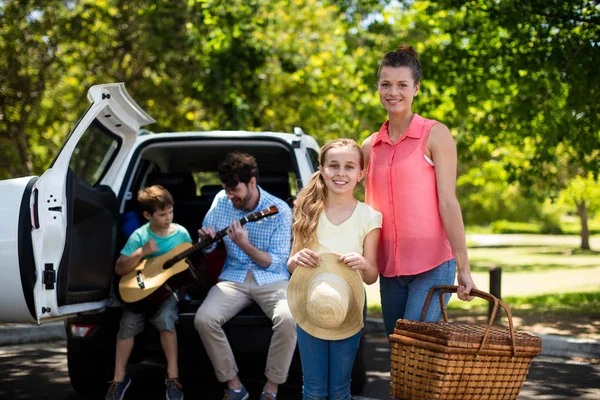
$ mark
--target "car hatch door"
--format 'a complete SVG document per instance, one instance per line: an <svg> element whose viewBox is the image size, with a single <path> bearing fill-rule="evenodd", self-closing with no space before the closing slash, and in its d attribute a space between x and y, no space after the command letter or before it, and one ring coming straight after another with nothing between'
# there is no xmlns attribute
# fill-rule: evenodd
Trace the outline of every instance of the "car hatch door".
<svg viewBox="0 0 600 400"><path fill-rule="evenodd" d="M39 177L20 178L11 184L2 181L0 185L11 189L18 210L14 229L2 233L1 237L14 242L9 248L16 249L17 255L11 258L11 264L2 267L13 271L9 280L0 280L0 304L14 304L13 312L0 311L0 322L31 322L38 323L67 317L78 313L102 309L109 298L113 279L114 263L118 254L117 249L119 212L117 204L115 184L110 178L122 165L135 145L139 130L142 126L155 122L130 96L122 83L93 86L87 96L92 103L70 134L50 167Z"/></svg>

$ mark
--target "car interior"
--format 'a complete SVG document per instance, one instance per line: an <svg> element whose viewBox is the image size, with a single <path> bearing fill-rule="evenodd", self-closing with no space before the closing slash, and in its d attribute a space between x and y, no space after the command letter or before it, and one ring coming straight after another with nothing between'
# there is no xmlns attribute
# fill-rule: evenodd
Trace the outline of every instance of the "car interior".
<svg viewBox="0 0 600 400"><path fill-rule="evenodd" d="M128 190L132 195L122 206L122 218L121 229L125 240L133 230L145 223L142 212L136 199L136 193L140 188L158 184L166 188L174 197L174 221L187 229L195 244L198 238L198 230L217 193L222 189L217 172L218 166L229 152L238 151L252 154L256 159L259 169L258 183L260 187L291 205L298 188L296 165L290 147L278 141L260 140L250 142L237 140L221 140L206 142L169 142L152 144L142 149L139 154ZM207 255L203 273L209 282L197 282L186 287L186 295L181 299L180 310L195 311L212 285L216 283L226 256L224 246L220 244L217 249ZM199 260L193 257L192 261Z"/></svg>

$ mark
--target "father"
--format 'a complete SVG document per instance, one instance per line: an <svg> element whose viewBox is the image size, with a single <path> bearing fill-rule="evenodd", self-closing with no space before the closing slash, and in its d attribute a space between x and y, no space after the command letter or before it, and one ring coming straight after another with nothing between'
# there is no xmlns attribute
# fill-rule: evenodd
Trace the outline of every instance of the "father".
<svg viewBox="0 0 600 400"><path fill-rule="evenodd" d="M289 206L283 201L268 193L257 185L258 169L255 159L251 155L236 152L227 155L225 160L219 167L219 177L224 189L217 194L203 222L203 226L198 232L201 239L215 236L215 232L228 227L228 235L223 239L227 253L223 269L217 284L213 286L195 316L195 325L214 367L218 380L227 383L226 400L245 400L250 396L238 377L238 370L233 353L222 326L240 311L255 301L273 322L273 333L268 354L265 374L267 379L260 400L275 400L279 384L285 383L296 344L296 326L287 304L286 293L289 277L286 263L290 253L292 216ZM262 221L241 226L238 220L250 213L260 211L273 205L277 206L279 213ZM214 246L206 251L214 251Z"/></svg>

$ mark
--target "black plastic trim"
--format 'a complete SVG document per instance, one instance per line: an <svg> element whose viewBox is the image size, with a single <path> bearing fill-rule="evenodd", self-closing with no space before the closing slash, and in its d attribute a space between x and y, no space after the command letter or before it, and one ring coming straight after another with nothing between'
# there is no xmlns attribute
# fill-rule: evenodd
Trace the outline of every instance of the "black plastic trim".
<svg viewBox="0 0 600 400"><path fill-rule="evenodd" d="M82 121L85 116L93 106L94 104L95 103L91 103L86 110L80 117L74 127L69 134L67 138L66 138L57 154L50 164L49 168L53 167L56 161L62 152L66 144Z"/></svg>
<svg viewBox="0 0 600 400"><path fill-rule="evenodd" d="M30 210L30 198L33 187L39 177L34 177L28 182L23 195L20 207L18 233L18 255L22 289L28 309L33 319L38 320L35 312L34 289L36 278L36 271L35 262L33 254L33 248L31 232L32 230Z"/></svg>
<svg viewBox="0 0 600 400"><path fill-rule="evenodd" d="M123 182L128 182L135 166L140 154L145 147L159 143L195 142L207 141L208 142L217 140L222 141L235 141L248 140L246 141L256 140L273 141L285 145L290 150L290 154L295 168L294 172L298 178L301 175L298 167L298 161L293 146L286 140L275 137L267 137L259 135L241 138L239 137L227 137L225 136L217 138L211 137L197 137L159 138L145 141L135 149L124 176ZM128 185L122 184L117 197L120 205L125 194L125 190Z"/></svg>
<svg viewBox="0 0 600 400"><path fill-rule="evenodd" d="M123 139L121 136L117 135L105 126L96 118L95 118L90 125L90 126L94 125L104 132L107 136L111 138L117 142L117 147L113 153L111 157L107 163L102 173L93 186L95 187L99 185L102 181L110 169L114 161L118 155L120 151L123 144Z"/></svg>

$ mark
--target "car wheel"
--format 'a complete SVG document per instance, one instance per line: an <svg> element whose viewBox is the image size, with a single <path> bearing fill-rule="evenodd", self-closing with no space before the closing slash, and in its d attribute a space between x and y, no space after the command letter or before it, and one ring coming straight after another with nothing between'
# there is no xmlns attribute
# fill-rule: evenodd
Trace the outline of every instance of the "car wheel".
<svg viewBox="0 0 600 400"><path fill-rule="evenodd" d="M72 387L79 394L85 395L90 394L103 394L107 389L107 383L113 379L114 363L114 354L104 352L82 349L82 346L75 346L69 343L67 345L67 355L69 375Z"/></svg>
<svg viewBox="0 0 600 400"><path fill-rule="evenodd" d="M361 394L364 390L367 381L366 378L365 351L365 338L363 334L360 339L359 346L355 359L351 375L351 394L356 395Z"/></svg>

